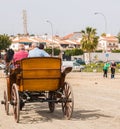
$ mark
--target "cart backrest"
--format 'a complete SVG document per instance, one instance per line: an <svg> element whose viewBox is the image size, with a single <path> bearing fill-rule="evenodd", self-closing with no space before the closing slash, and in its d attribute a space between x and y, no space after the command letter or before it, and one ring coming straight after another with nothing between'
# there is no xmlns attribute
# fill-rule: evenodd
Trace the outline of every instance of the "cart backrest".
<svg viewBox="0 0 120 129"><path fill-rule="evenodd" d="M20 65L22 72L21 82L22 90L35 91L53 91L59 88L60 81L61 77L61 60L60 58L50 57L36 57L32 58L26 58L21 60L21 64Z"/></svg>

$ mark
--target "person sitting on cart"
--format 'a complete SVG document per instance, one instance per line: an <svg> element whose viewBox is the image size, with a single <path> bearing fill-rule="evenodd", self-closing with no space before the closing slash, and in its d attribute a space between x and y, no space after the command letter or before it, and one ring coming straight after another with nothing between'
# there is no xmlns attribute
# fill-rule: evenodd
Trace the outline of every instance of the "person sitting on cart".
<svg viewBox="0 0 120 129"><path fill-rule="evenodd" d="M13 54L14 56L14 51L11 49L6 50L8 49L4 50L6 51L6 55L5 53L4 58L6 66L4 73L5 72L7 76L9 72L11 67L12 67L11 63L12 65Z"/></svg>
<svg viewBox="0 0 120 129"><path fill-rule="evenodd" d="M15 64L16 66L16 62L22 60L20 59L27 58L28 57L28 53L25 49L25 48L24 44L19 44L18 51L14 54L13 59L14 66Z"/></svg>
<svg viewBox="0 0 120 129"><path fill-rule="evenodd" d="M17 62L24 58L27 58L28 57L28 53L25 49L25 48L24 44L19 44L18 51L14 54L13 59L13 69L11 69L10 78L9 76L10 80L10 85L11 85L16 82L16 75L20 73L19 64L15 63Z"/></svg>
<svg viewBox="0 0 120 129"><path fill-rule="evenodd" d="M50 56L44 49L44 45L42 44L41 43L39 47L38 44L35 42L33 42L31 47L33 48L29 51L28 57L50 57Z"/></svg>

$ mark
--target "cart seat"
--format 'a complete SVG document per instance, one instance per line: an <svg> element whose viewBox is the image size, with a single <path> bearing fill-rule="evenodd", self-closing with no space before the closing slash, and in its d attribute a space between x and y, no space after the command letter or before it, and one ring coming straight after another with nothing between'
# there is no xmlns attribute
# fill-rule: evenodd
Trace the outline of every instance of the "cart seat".
<svg viewBox="0 0 120 129"><path fill-rule="evenodd" d="M21 70L20 77L20 83L19 90L22 91L27 91L25 90L32 91L52 91L56 90L60 87L61 71L61 60L60 58L50 57L33 57L31 58L25 58L21 60L20 65Z"/></svg>

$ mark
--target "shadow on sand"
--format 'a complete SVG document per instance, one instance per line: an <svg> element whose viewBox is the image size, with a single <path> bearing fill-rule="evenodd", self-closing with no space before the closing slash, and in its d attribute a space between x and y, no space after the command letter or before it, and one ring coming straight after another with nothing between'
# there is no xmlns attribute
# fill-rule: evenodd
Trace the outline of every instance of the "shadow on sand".
<svg viewBox="0 0 120 129"><path fill-rule="evenodd" d="M61 105L56 105L55 111L52 113L51 114L48 107L49 106L43 103L41 104L36 103L38 104L33 103L35 104L28 104L22 109L24 110L20 111L20 122L18 123L25 124L31 124L47 122L51 122L56 119L57 120L65 120L63 116L62 109ZM73 114L70 120L67 121L71 121L86 120L93 120L98 119L102 117L106 117L111 118L112 116L107 115L100 113L100 110L82 110L74 109Z"/></svg>

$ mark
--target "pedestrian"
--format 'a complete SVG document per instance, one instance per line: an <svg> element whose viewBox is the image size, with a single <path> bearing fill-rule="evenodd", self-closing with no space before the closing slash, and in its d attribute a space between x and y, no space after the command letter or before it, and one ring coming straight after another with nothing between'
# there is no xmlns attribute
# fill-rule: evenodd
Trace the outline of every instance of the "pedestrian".
<svg viewBox="0 0 120 129"><path fill-rule="evenodd" d="M114 61L112 61L110 66L111 68L111 79L114 78L115 78L115 74L116 64Z"/></svg>
<svg viewBox="0 0 120 129"><path fill-rule="evenodd" d="M103 70L103 77L106 77L107 79L108 70L110 66L110 65L107 61L104 65Z"/></svg>

